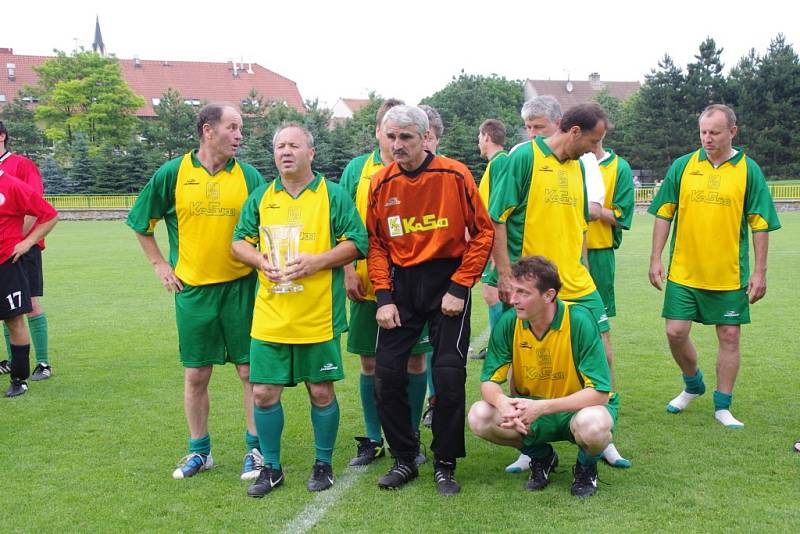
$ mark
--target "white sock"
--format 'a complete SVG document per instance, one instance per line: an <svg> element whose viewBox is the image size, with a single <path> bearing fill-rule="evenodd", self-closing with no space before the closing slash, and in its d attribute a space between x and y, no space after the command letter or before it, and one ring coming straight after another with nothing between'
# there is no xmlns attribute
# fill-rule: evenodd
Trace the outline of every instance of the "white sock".
<svg viewBox="0 0 800 534"><path fill-rule="evenodd" d="M603 459L610 465L616 467L621 467L626 468L631 466L630 461L622 457L612 442L602 451Z"/></svg>
<svg viewBox="0 0 800 534"><path fill-rule="evenodd" d="M673 413L677 413L684 410L689 404L692 400L699 396L699 394L695 394L689 393L684 390L679 395L669 402L667 410Z"/></svg>
<svg viewBox="0 0 800 534"><path fill-rule="evenodd" d="M715 411L715 418L721 423L725 426L729 428L743 428L744 424L733 416L729 410L724 409Z"/></svg>
<svg viewBox="0 0 800 534"><path fill-rule="evenodd" d="M524 454L520 454L520 455L516 461L506 467L505 471L509 473L519 473L523 471L528 469L530 465L530 457Z"/></svg>

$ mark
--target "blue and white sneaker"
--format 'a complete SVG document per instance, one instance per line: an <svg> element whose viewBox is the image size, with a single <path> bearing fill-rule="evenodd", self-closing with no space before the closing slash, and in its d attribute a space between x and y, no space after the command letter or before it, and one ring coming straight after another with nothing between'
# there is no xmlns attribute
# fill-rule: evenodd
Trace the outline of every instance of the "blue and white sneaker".
<svg viewBox="0 0 800 534"><path fill-rule="evenodd" d="M241 480L255 480L259 475L260 469L263 465L263 457L259 450L254 448L244 456L243 466L241 474Z"/></svg>
<svg viewBox="0 0 800 534"><path fill-rule="evenodd" d="M210 454L206 455L197 453L192 453L183 457L174 471L172 475L174 479L178 480L191 477L200 472L213 468L214 465L212 456Z"/></svg>

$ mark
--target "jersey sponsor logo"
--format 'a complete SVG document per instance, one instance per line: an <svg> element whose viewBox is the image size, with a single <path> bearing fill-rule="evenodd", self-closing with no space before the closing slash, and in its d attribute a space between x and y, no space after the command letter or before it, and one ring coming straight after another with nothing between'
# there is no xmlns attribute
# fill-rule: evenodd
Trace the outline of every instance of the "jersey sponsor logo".
<svg viewBox="0 0 800 534"><path fill-rule="evenodd" d="M389 230L390 237L398 237L403 235L403 229L400 216L391 216L387 218L387 222Z"/></svg>
<svg viewBox="0 0 800 534"><path fill-rule="evenodd" d="M338 366L330 362L327 363L326 363L320 368L320 372L334 371L338 369Z"/></svg>
<svg viewBox="0 0 800 534"><path fill-rule="evenodd" d="M532 347L532 345L526 341L522 341L519 345L520 348L529 349L533 348Z"/></svg>
<svg viewBox="0 0 800 534"><path fill-rule="evenodd" d="M724 318L737 318L741 315L740 314L734 310L728 310L730 311L726 311L723 315Z"/></svg>
<svg viewBox="0 0 800 534"><path fill-rule="evenodd" d="M417 218L414 216L406 218L402 218L403 229L405 233L431 231L440 228L448 228L448 218L437 218L435 214L425 214L420 222L417 222Z"/></svg>
<svg viewBox="0 0 800 534"><path fill-rule="evenodd" d="M222 207L219 202L211 202L206 205L203 201L190 202L190 214L200 216L237 216L237 212L236 208L230 208Z"/></svg>
<svg viewBox="0 0 800 534"><path fill-rule="evenodd" d="M690 201L695 202L709 204L713 204L726 206L730 206L732 202L730 197L724 196L717 192L710 192L702 190L690 190Z"/></svg>
<svg viewBox="0 0 800 534"><path fill-rule="evenodd" d="M182 185L186 186L187 185L199 185L200 183L197 179L193 178L189 178L183 182Z"/></svg>
<svg viewBox="0 0 800 534"><path fill-rule="evenodd" d="M554 373L552 367L527 366L523 366L523 372L526 379L531 380L561 380L565 379L566 375L564 371L558 371Z"/></svg>
<svg viewBox="0 0 800 534"><path fill-rule="evenodd" d="M548 165L544 165L537 169L537 170L541 172L554 172L552 168Z"/></svg>
<svg viewBox="0 0 800 534"><path fill-rule="evenodd" d="M300 235L300 240L303 241L316 241L317 237L317 233L315 232L301 232Z"/></svg>
<svg viewBox="0 0 800 534"><path fill-rule="evenodd" d="M402 202L396 197L390 197L384 205L384 207L386 207L398 205Z"/></svg>
<svg viewBox="0 0 800 534"><path fill-rule="evenodd" d="M701 176L704 174L700 171L695 169L688 173L689 175L696 176Z"/></svg>
<svg viewBox="0 0 800 534"><path fill-rule="evenodd" d="M264 206L266 210L267 209L279 209L280 207L280 205L274 202L270 202Z"/></svg>
<svg viewBox="0 0 800 534"><path fill-rule="evenodd" d="M546 203L560 204L573 206L577 206L577 198L569 195L568 191L561 189L553 189L545 188L544 199Z"/></svg>

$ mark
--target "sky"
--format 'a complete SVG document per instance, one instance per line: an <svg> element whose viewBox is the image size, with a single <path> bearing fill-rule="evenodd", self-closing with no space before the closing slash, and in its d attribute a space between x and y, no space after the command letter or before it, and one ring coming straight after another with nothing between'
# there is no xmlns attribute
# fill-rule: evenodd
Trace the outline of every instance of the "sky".
<svg viewBox="0 0 800 534"><path fill-rule="evenodd" d="M800 2L765 0L757 2L705 2L677 0L667 2L587 1L555 2L494 0L490 2L414 0L388 2L353 0L333 2L234 2L203 11L201 2L139 0L135 2L75 0L68 2L43 2L35 11L19 0L4 6L2 26L0 45L22 55L51 55L53 50L72 51L76 46L90 49L98 16L107 52L126 58L227 62L233 59L256 63L296 82L303 99L317 99L329 108L340 98L365 98L371 90L384 97L397 97L413 104L441 89L463 70L468 74L497 75L512 79L586 80L593 71L606 81L641 81L666 53L681 67L692 61L702 40L711 36L723 50L722 58L727 70L752 48L762 55L779 32L800 53Z"/></svg>

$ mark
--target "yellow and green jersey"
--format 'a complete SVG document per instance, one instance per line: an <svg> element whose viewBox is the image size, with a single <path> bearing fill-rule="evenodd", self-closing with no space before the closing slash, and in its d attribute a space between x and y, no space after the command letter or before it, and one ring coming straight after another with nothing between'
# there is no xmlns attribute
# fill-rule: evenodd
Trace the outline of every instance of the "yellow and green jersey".
<svg viewBox="0 0 800 534"><path fill-rule="evenodd" d="M537 136L534 140L517 145L511 152L493 188L490 200L489 213L494 221L505 224L508 238L508 253L512 263L523 256L541 255L547 258L557 266L563 285L559 295L566 300L573 300L592 293L596 289L588 270L582 263L582 248L588 220L588 211L583 164L578 160L560 161L546 144L542 138Z"/></svg>
<svg viewBox="0 0 800 534"><path fill-rule="evenodd" d="M588 387L611 394L611 376L597 324L590 311L578 304L569 303L556 299L557 308L552 323L541 339L536 337L531 330L529 322L518 318L514 309L507 310L498 321L492 332L480 380L505 383L511 370L515 390L519 396L546 399L562 398Z"/></svg>
<svg viewBox="0 0 800 534"><path fill-rule="evenodd" d="M212 175L205 169L197 158L196 151L192 151L161 166L141 191L127 217L126 224L139 234L152 235L158 221L164 219L167 226L170 252L169 260L178 278L189 285L198 286L231 281L249 274L253 269L234 259L230 252L231 237L239 217L241 208L250 193L264 183L264 179L255 168L232 158L222 170Z"/></svg>
<svg viewBox="0 0 800 534"><path fill-rule="evenodd" d="M492 178L497 176L501 173L501 168L507 160L508 156L508 152L504 150L500 150L491 157L479 182L479 191L481 198L488 210L492 185Z"/></svg>
<svg viewBox="0 0 800 534"><path fill-rule="evenodd" d="M717 168L708 159L705 151L701 149L677 159L670 168L648 212L673 223L668 270L668 280L690 287L709 290L736 290L746 286L749 278L749 252L748 225L753 232L773 231L781 226L763 174L758 165L736 146L737 153Z"/></svg>
<svg viewBox="0 0 800 534"><path fill-rule="evenodd" d="M355 205L362 223L366 225L366 217L368 205L368 196L371 177L384 166L380 156L380 150L376 149L371 153L359 156L350 161L344 170L339 183L351 197ZM356 270L366 294L365 299L376 301L375 291L367 273L367 263L365 259L355 261Z"/></svg>
<svg viewBox="0 0 800 534"><path fill-rule="evenodd" d="M302 224L299 253L316 254L328 251L344 240L352 240L363 257L368 249L366 231L349 197L338 184L329 181L317 173L313 179L295 198L288 193L279 178L259 188L250 195L242 209L241 217L233 233L233 240L245 240L258 246L260 250L267 250L260 226L295 224ZM263 273L259 272L259 287L255 305L251 336L257 340L288 344L307 344L328 341L347 329L343 280L343 268L320 270L311 276L295 281L305 288L300 293L273 293L268 290L274 285Z"/></svg>
<svg viewBox="0 0 800 534"><path fill-rule="evenodd" d="M597 220L588 222L587 243L588 249L596 249L619 248L622 241L622 230L630 230L634 209L635 199L631 168L627 161L621 158L609 150L609 155L599 163L601 174L605 189L604 208L612 210L619 226L613 226L603 221Z"/></svg>

